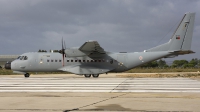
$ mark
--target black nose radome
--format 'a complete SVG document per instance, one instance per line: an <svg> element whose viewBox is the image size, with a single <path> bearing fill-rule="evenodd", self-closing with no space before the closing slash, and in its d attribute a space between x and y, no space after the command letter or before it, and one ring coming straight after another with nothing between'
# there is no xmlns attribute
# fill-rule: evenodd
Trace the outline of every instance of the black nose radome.
<svg viewBox="0 0 200 112"><path fill-rule="evenodd" d="M11 62L7 62L5 65L5 69L11 69Z"/></svg>

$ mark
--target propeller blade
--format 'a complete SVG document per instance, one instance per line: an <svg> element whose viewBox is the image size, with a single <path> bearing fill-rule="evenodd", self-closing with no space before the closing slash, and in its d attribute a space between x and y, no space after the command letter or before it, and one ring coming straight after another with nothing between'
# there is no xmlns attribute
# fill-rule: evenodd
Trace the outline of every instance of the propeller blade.
<svg viewBox="0 0 200 112"><path fill-rule="evenodd" d="M64 54L62 54L63 61L62 62L64 67Z"/></svg>
<svg viewBox="0 0 200 112"><path fill-rule="evenodd" d="M64 49L66 49L66 45L64 40Z"/></svg>
<svg viewBox="0 0 200 112"><path fill-rule="evenodd" d="M64 43L63 39L62 37L61 44L62 42L62 47L61 51L63 60L62 61L63 67L64 65L64 61L65 51L64 53L65 49L64 47L65 41Z"/></svg>
<svg viewBox="0 0 200 112"><path fill-rule="evenodd" d="M64 49L66 49L66 45L64 40ZM65 58L66 56L65 51L64 53Z"/></svg>
<svg viewBox="0 0 200 112"><path fill-rule="evenodd" d="M63 42L63 37L61 42L62 44L62 51L64 49Z"/></svg>

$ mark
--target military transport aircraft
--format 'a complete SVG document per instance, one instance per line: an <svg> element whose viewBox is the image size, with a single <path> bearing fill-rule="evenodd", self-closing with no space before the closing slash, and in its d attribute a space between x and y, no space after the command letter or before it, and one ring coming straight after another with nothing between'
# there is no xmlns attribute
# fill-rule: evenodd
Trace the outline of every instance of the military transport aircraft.
<svg viewBox="0 0 200 112"><path fill-rule="evenodd" d="M11 64L11 68L15 73L19 73L24 74L25 77L29 77L29 72L43 72L64 71L73 73L79 75L83 75L86 77L97 77L101 74L111 72L123 72L149 62L162 58L171 58L180 55L195 53L189 49L191 49L191 44L193 32L195 13L186 13L171 38L167 43L149 49L142 52L138 52L126 53L125 52L119 53L107 52L101 47L97 41L88 41L84 43L81 47L77 48L65 48L65 44L62 39L62 48L59 53L41 53L37 52L33 53L25 53L21 55L15 60Z"/></svg>

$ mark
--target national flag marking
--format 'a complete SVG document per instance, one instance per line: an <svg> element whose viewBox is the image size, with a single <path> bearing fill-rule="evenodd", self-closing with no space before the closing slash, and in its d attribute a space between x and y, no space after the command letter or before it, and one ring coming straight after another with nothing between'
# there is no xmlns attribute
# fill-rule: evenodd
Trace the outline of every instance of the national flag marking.
<svg viewBox="0 0 200 112"><path fill-rule="evenodd" d="M141 56L139 56L139 60L142 60L144 58Z"/></svg>
<svg viewBox="0 0 200 112"><path fill-rule="evenodd" d="M176 35L176 39L180 40L180 35Z"/></svg>

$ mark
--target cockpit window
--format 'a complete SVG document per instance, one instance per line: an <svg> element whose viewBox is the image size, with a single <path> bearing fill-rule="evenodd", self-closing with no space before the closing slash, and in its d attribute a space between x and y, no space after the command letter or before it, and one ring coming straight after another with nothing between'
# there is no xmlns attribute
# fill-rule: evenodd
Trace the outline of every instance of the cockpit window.
<svg viewBox="0 0 200 112"><path fill-rule="evenodd" d="M24 56L22 56L21 55L20 60L23 60Z"/></svg>
<svg viewBox="0 0 200 112"><path fill-rule="evenodd" d="M16 59L20 59L21 56L20 56Z"/></svg>
<svg viewBox="0 0 200 112"><path fill-rule="evenodd" d="M28 57L26 56L20 56L16 59L19 60L17 59L22 60L28 60Z"/></svg>
<svg viewBox="0 0 200 112"><path fill-rule="evenodd" d="M28 57L26 56L25 55L24 60L28 60Z"/></svg>

